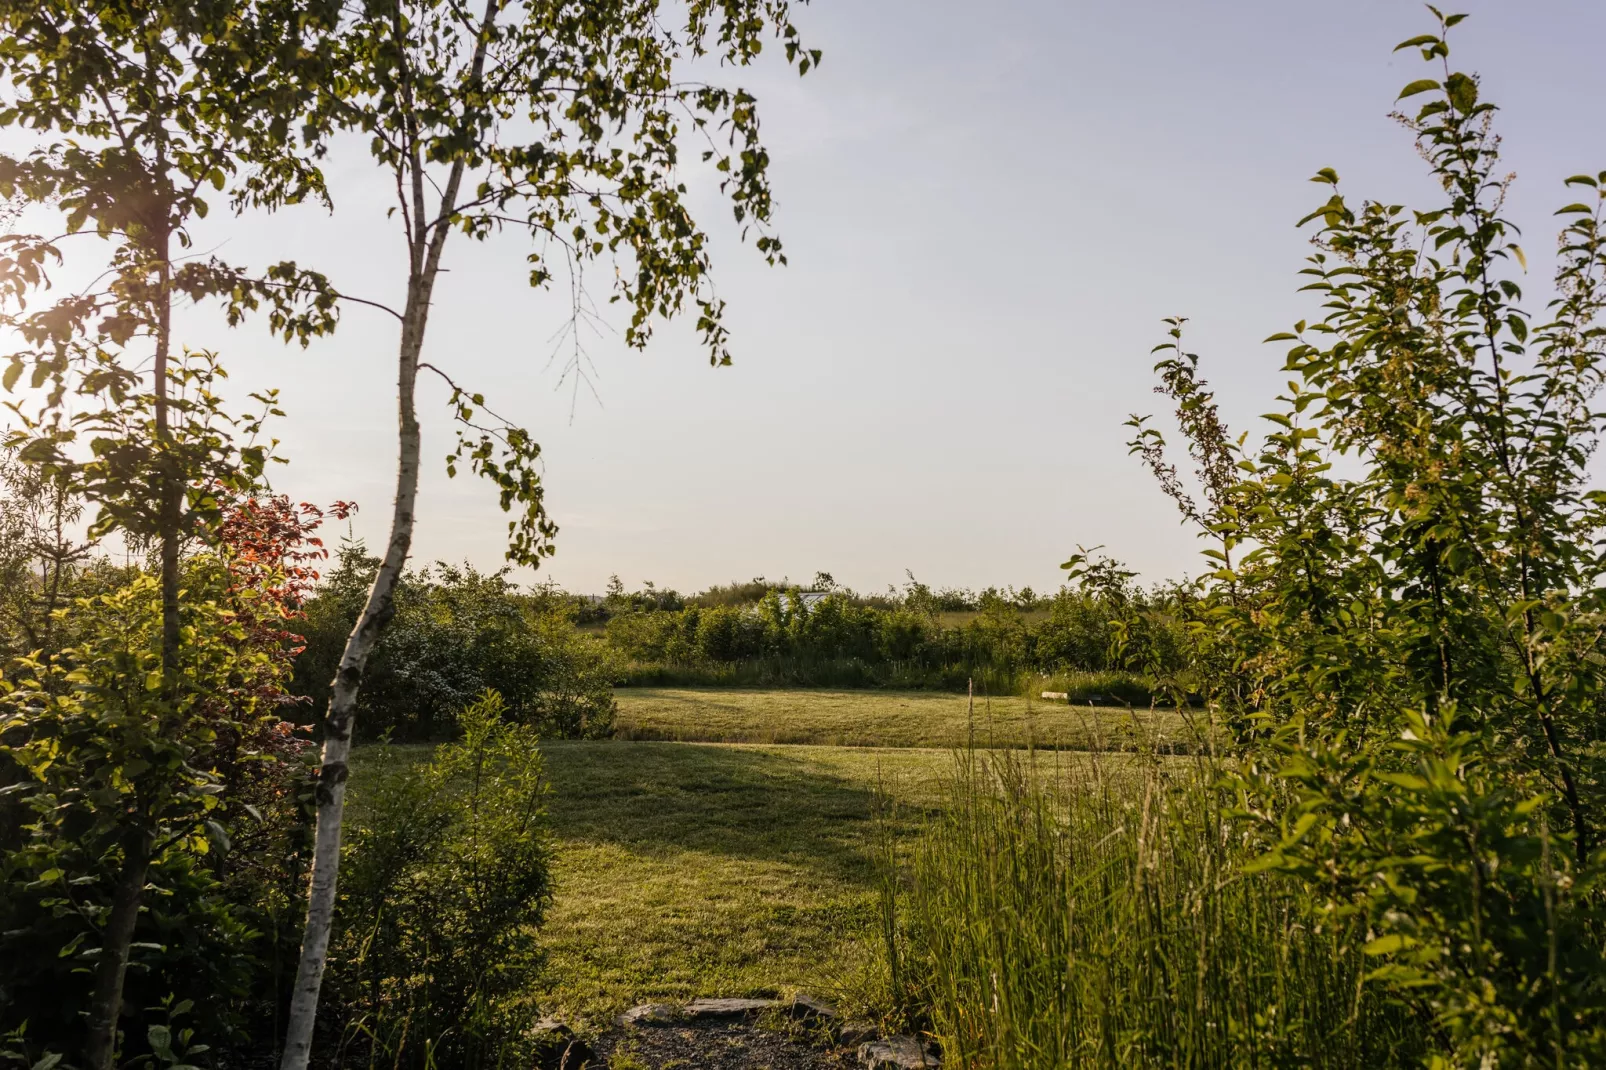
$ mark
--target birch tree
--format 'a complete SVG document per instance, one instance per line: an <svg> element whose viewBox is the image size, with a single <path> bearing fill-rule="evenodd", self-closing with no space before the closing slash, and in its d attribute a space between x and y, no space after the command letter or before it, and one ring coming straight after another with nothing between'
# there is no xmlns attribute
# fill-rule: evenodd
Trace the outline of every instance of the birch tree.
<svg viewBox="0 0 1606 1070"><path fill-rule="evenodd" d="M461 464L495 482L508 520L508 559L533 566L550 553L556 529L545 511L536 444L526 431L487 410L484 399L437 362L423 360L433 296L450 237L480 240L507 229L530 238L528 283L540 290L565 281L575 316L586 264L605 259L614 262L612 299L627 312L626 342L645 347L657 319L691 313L713 364L730 362L722 304L711 286L709 240L688 209L681 155L692 150L714 171L743 231L770 264L785 262L779 241L770 230L772 200L755 99L743 88L702 80L697 73L747 66L772 41L802 74L820 58L802 47L786 0L695 0L677 5L651 0L471 0L368 0L347 8L315 125L320 134L358 131L395 188L392 216L405 244L405 297L390 313L397 321L398 468L390 531L378 571L343 653L324 720L315 849L305 930L281 1066L287 1070L307 1067L335 902L343 811L356 699L367 659L394 611L393 598L414 534L420 461L416 391L420 371L443 379L458 432L446 466L452 475Z"/></svg>
<svg viewBox="0 0 1606 1070"><path fill-rule="evenodd" d="M22 156L0 156L0 197L59 208L64 232L54 236L14 232L0 236L0 295L10 300L1 322L23 340L4 360L3 385L10 392L27 376L38 406L12 405L23 426L12 439L21 460L69 481L99 509L90 530L95 536L116 529L156 550L161 603L160 698L169 709L185 705L179 578L181 550L215 512L205 468L175 430L174 387L190 380L172 336L176 301L221 299L233 321L266 304L273 329L302 340L333 327L337 305L322 278L284 263L260 275L189 252L191 225L209 211L208 197L229 189L235 204L280 203L320 194L321 177L306 155L295 150L295 115L317 70L311 40L335 23L333 5L302 0L222 0L177 4L113 0L87 7L70 0L0 0L0 62L10 79L0 99L0 126L32 131L40 141ZM95 962L84 1055L96 1070L113 1065L129 949L159 837L139 806L130 806L121 832L120 871ZM68 410L74 398L90 400L90 422L149 416L151 434L139 440L111 438L89 463L75 448L81 428ZM28 310L27 299L46 289L69 244L75 257L104 269L87 288ZM143 359L148 359L149 391L139 387Z"/></svg>

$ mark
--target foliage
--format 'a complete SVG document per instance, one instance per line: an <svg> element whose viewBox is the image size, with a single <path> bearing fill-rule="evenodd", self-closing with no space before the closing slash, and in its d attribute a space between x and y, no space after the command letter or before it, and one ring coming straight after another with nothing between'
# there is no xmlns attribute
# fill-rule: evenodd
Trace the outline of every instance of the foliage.
<svg viewBox="0 0 1606 1070"><path fill-rule="evenodd" d="M55 612L76 592L76 583L94 544L78 540L75 530L83 508L66 480L50 477L19 460L11 450L0 456L0 645L0 656L8 658L36 650L53 657L62 641Z"/></svg>
<svg viewBox="0 0 1606 1070"><path fill-rule="evenodd" d="M1429 1018L1446 1045L1437 1065L1583 1065L1606 1059L1606 905L1603 896L1602 629L1606 497L1591 489L1588 465L1601 428L1606 250L1601 238L1606 173L1567 179L1585 198L1564 207L1554 298L1539 317L1521 307L1525 256L1502 213L1511 181L1499 171L1494 105L1480 98L1477 78L1451 69L1446 35L1462 16L1441 16L1438 31L1405 41L1435 68L1400 94L1428 102L1401 117L1445 197L1429 210L1345 198L1331 169L1314 178L1332 192L1304 222L1318 224L1307 274L1325 318L1272 337L1288 343L1289 388L1263 447L1238 451L1218 425L1183 422L1212 490L1192 518L1220 542L1193 627L1205 652L1207 695L1239 728L1247 759L1236 779L1237 804L1266 849L1254 866L1302 881L1316 922L1365 931L1366 983ZM1186 405L1203 396L1174 325L1173 356L1159 365L1166 391ZM1214 485L1221 449L1232 450L1237 472L1230 484ZM1135 449L1161 448L1147 429Z"/></svg>
<svg viewBox="0 0 1606 1070"><path fill-rule="evenodd" d="M724 588L708 605L700 595L683 608L643 608L621 596L604 627L608 641L627 666L623 679L635 684L739 682L748 685L932 688L962 691L972 679L994 695L1042 689L1041 674L1136 672L1180 685L1186 661L1179 611L1187 593L1175 587L1146 590L1131 582L1131 574L1103 561L1096 570L1047 599L1033 595L1023 611L1020 598L985 590L958 619L940 613L916 585L897 599L864 600L848 592L833 592L812 602L796 590L767 589L759 599L745 605L727 604ZM1147 704L1148 687L1141 685L1120 691L1123 699Z"/></svg>
<svg viewBox="0 0 1606 1070"><path fill-rule="evenodd" d="M946 806L911 846L883 891L892 992L939 1041L948 1063L1016 1070L1050 1067L1401 1067L1417 1065L1429 1046L1420 1020L1360 984L1366 970L1364 924L1356 919L1309 925L1298 881L1267 873L1241 875L1253 855L1210 783L1220 773L1208 762L1126 764L1097 754L1052 780L1029 762L971 750L945 789Z"/></svg>
<svg viewBox="0 0 1606 1070"><path fill-rule="evenodd" d="M406 573L395 594L396 614L370 658L359 705L364 731L404 739L442 738L455 730L456 712L486 688L497 691L509 718L532 726L548 737L595 738L608 735L613 717L612 666L608 650L594 638L578 633L550 592L519 593L504 571L482 573L471 566L440 564ZM378 562L356 543L341 546L336 567L305 605L306 652L296 662L296 687L317 705L326 698L342 649L362 606Z"/></svg>
<svg viewBox="0 0 1606 1070"><path fill-rule="evenodd" d="M135 965L124 996L128 1010L150 1014L165 996L181 997L188 1028L219 1042L240 1041L243 1029L272 1018L280 960L294 949L295 928L284 920L305 864L308 746L286 719L293 702L285 686L300 638L287 629L324 553L315 533L324 511L270 496L220 499L209 533L216 546L185 559L184 678L192 682L172 704L150 674L160 680L160 598L151 571L60 553L59 528L24 547L43 571L63 605L49 621L55 644L31 647L24 620L3 634L12 649L34 650L6 670L8 725L0 738L0 886L4 887L3 1022L30 1021L29 1039L69 1053L80 1046L88 987L85 976L134 835L151 851L143 906L132 938ZM23 496L44 485L52 522L81 508L70 480L40 480L36 469L24 469L8 489ZM124 1040L131 1059L147 1030L129 1029Z"/></svg>
<svg viewBox="0 0 1606 1070"><path fill-rule="evenodd" d="M347 1018L345 1047L356 1062L382 1054L390 1065L498 1066L512 1052L522 1020L508 1000L526 986L540 959L533 937L551 899L550 858L542 759L534 729L511 722L500 696L487 690L459 714L460 739L442 747L428 765L405 776L379 776L356 832L345 849L331 985ZM379 763L403 760L381 755Z"/></svg>
<svg viewBox="0 0 1606 1070"><path fill-rule="evenodd" d="M19 659L4 678L1 758L14 773L6 804L23 810L19 837L4 851L3 988L7 1016L30 1021L30 1038L75 1049L82 1033L79 1012L87 1009L84 964L97 959L112 904L124 888L130 859L150 859L141 881L157 893L138 917L127 999L136 1007L150 1006L171 992L195 1001L212 1035L225 1036L239 1024L233 1004L250 993L254 932L251 914L225 896L215 860L231 849L230 826L247 821L243 802L228 797L221 751L242 764L276 757L261 746L264 729L279 722L279 710L269 698L286 672L274 654L254 644L227 599L227 574L215 559L191 565L182 669L194 686L168 701L161 688L161 601L155 578L144 574L117 591L81 599L67 613L77 621L75 642L48 663L33 657Z"/></svg>

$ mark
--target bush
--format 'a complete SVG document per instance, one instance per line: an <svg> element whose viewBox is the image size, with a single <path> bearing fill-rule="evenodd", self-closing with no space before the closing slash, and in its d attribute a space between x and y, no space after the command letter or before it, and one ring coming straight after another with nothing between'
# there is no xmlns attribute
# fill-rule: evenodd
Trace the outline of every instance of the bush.
<svg viewBox="0 0 1606 1070"><path fill-rule="evenodd" d="M459 739L442 747L421 770L387 747L374 756L367 794L354 800L355 830L345 846L329 990L345 1030L340 1065L366 1065L382 1056L385 1065L474 1067L505 1064L517 1051L523 1021L510 1002L540 963L534 935L551 898L550 851L544 805L546 791L536 730L511 721L500 695L487 690L457 718Z"/></svg>
<svg viewBox="0 0 1606 1070"><path fill-rule="evenodd" d="M10 1029L27 1020L29 1041L70 1052L80 1045L89 992L86 975L99 957L111 905L137 876L144 900L135 922L123 1007L143 1012L170 995L191 1005L190 1022L212 1040L241 1041L255 1002L276 999L268 962L285 947L268 932L275 885L283 898L294 880L299 811L294 784L296 743L280 721L284 652L249 626L259 615L278 620L278 604L257 588L239 588L224 559L202 554L186 563L184 689L169 703L151 685L160 659L160 593L154 577L142 573L124 587L73 602L59 622L72 643L50 659L18 658L0 682L0 781L11 786L0 802L0 1028ZM262 848L264 853L235 863L233 839ZM143 1030L133 1029L125 1041L130 1058L144 1047Z"/></svg>
<svg viewBox="0 0 1606 1070"><path fill-rule="evenodd" d="M397 740L443 739L455 729L455 713L487 688L498 692L508 718L538 727L546 736L604 736L611 725L613 663L608 649L573 626L568 601L545 589L523 594L511 583L505 570L492 573L442 563L406 573L396 591L396 614L369 658L358 702L357 730L370 739L387 733ZM357 617L377 563L358 543L342 546L337 565L305 607L306 651L297 659L295 687L310 698L310 710L323 711L347 635Z"/></svg>
<svg viewBox="0 0 1606 1070"><path fill-rule="evenodd" d="M1092 579L1047 598L988 590L969 598L961 611L940 610L959 598L951 591L938 598L917 585L898 603L866 600L842 591L806 601L798 591L767 590L757 601L740 606L725 603L733 588L720 588L711 605L695 604L680 609L628 608L621 602L606 624L607 640L625 666L619 682L631 684L670 683L964 689L971 680L992 693L1014 693L1031 686L1038 674L1134 672L1159 680L1181 673L1185 661L1180 607L1191 595L1180 586L1144 591L1111 562ZM1146 703L1147 684L1126 692ZM938 612L963 614L960 620L938 616Z"/></svg>

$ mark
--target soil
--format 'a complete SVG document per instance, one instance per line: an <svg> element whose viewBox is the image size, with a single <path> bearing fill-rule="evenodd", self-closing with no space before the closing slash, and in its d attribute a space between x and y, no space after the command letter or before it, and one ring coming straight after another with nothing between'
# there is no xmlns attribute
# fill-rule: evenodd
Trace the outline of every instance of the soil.
<svg viewBox="0 0 1606 1070"><path fill-rule="evenodd" d="M595 1046L607 1070L847 1070L857 1065L851 1049L829 1047L820 1033L782 1031L742 1021L653 1025L614 1031L598 1039Z"/></svg>

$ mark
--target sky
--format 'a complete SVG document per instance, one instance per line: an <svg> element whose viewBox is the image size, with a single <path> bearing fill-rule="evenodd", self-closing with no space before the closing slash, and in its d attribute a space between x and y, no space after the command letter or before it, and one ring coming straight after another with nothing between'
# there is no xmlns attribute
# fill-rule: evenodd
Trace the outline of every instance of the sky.
<svg viewBox="0 0 1606 1070"><path fill-rule="evenodd" d="M1230 426L1249 430L1282 389L1281 349L1259 341L1317 310L1296 279L1309 245L1295 222L1325 197L1308 179L1319 167L1336 167L1350 196L1429 204L1434 192L1407 133L1387 118L1400 86L1427 74L1416 52L1391 53L1396 42L1434 28L1425 8L1406 0L995 0L815 0L795 21L825 62L802 80L774 60L737 76L758 95L789 266L773 269L740 240L713 188L694 174L695 210L714 236L716 284L727 303L735 365L711 369L689 325L665 327L644 353L609 332L589 340L596 395L563 379L550 338L567 313L567 295L528 289L520 239L451 243L424 354L532 431L544 448L547 501L561 533L542 575L574 591L601 591L610 575L687 590L760 575L805 580L821 569L858 590L878 591L912 573L931 585L1054 587L1075 547L1100 545L1151 581L1199 572L1198 544L1126 447L1128 414L1163 411L1150 374L1164 316L1182 315ZM1606 168L1606 66L1597 61L1606 15L1600 0L1461 0L1453 57L1500 106L1506 161L1518 176L1509 213L1524 229L1537 292L1546 278L1564 176ZM335 335L300 351L196 309L179 324L190 345L218 350L238 392L276 385L288 415L275 430L291 463L274 474L275 488L305 501L357 500L353 535L383 544L394 477L394 320L353 308ZM337 208L216 222L199 244L247 265L292 258L327 272L344 291L400 305L406 270L387 186L359 145L342 146L328 170ZM426 463L414 557L500 565L506 524L490 487L466 475L448 481L440 459L452 443L443 389L429 383L421 394Z"/></svg>

